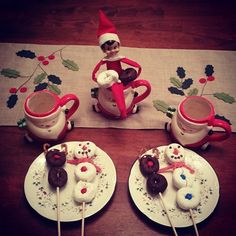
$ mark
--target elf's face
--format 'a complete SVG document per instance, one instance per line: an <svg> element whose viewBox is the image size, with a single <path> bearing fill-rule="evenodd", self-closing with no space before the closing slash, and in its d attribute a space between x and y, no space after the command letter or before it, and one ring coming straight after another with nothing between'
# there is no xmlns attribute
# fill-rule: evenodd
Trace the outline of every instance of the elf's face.
<svg viewBox="0 0 236 236"><path fill-rule="evenodd" d="M119 52L120 48L119 43L115 41L114 42L114 43L110 45L111 44L105 44L103 48L103 51L107 56L109 58L113 57Z"/></svg>

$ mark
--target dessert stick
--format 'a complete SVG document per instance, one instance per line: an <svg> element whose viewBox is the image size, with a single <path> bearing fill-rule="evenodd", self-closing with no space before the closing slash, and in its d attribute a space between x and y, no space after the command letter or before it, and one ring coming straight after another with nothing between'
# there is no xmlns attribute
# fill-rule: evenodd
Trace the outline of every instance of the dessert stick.
<svg viewBox="0 0 236 236"><path fill-rule="evenodd" d="M190 214L193 224L196 236L199 236L199 234L196 223L194 218L192 209L190 208L189 210Z"/></svg>
<svg viewBox="0 0 236 236"><path fill-rule="evenodd" d="M168 209L164 200L161 192L159 192L159 195L163 206L165 211L166 211L167 216L170 224L174 233L175 236L178 236L177 232L175 228L171 218L168 212Z"/></svg>
<svg viewBox="0 0 236 236"><path fill-rule="evenodd" d="M85 202L82 202L82 215L81 230L81 236L84 236L85 226Z"/></svg>
<svg viewBox="0 0 236 236"><path fill-rule="evenodd" d="M195 187L184 187L180 188L177 192L176 199L178 206L184 210L188 210L190 213L196 235L199 236L195 220L194 221L193 213L192 209L196 207L197 207L200 202L200 193L199 189L198 189L195 184Z"/></svg>
<svg viewBox="0 0 236 236"><path fill-rule="evenodd" d="M160 199L161 202L167 215L167 217L175 235L175 236L179 236L178 235L175 228L171 218L168 212L168 210L165 202L163 198L162 194L166 189L168 185L168 183L166 179L163 175L158 174L154 172L147 178L146 187L147 185L147 190L151 195L156 196L154 195L159 195Z"/></svg>
<svg viewBox="0 0 236 236"><path fill-rule="evenodd" d="M57 196L57 222L58 236L61 236L60 220L60 188L58 187L56 188Z"/></svg>

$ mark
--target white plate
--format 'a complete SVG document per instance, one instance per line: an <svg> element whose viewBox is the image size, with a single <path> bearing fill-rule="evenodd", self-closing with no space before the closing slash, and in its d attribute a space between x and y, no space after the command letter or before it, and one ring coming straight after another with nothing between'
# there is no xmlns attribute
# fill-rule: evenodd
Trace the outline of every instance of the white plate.
<svg viewBox="0 0 236 236"><path fill-rule="evenodd" d="M196 175L199 180L201 184L201 201L199 205L193 210L194 216L196 223L199 223L204 220L212 213L216 206L219 198L219 184L218 179L215 172L208 162L203 158L191 150L186 149L186 163L196 169ZM146 188L146 180L141 173L139 167L139 160L136 160L131 170L129 178L129 190L132 198L135 204L142 213L155 222L166 226L170 226L168 219L164 210L158 197L153 197L147 193ZM166 178L168 182L168 186L164 193L163 192L163 197L168 207L168 211L172 218L174 223L174 227L187 227L193 225L190 215L189 211L184 211L180 209L177 205L176 200L176 190L172 183L172 173L168 172L163 174ZM160 152L159 160L160 168L164 167L168 165L164 157L164 151L166 146L162 146L157 148ZM152 154L152 150L148 150L145 154Z"/></svg>
<svg viewBox="0 0 236 236"><path fill-rule="evenodd" d="M56 213L56 190L50 187L48 183L48 168L46 162L44 153L41 153L32 163L26 175L24 185L24 189L26 197L31 207L41 215L52 220L57 220ZM102 169L101 173L98 173L96 177L98 180L98 190L95 199L90 203L86 204L85 213L85 217L88 217L94 214L103 208L108 203L114 192L116 183L116 172L115 167L110 157L102 150L98 148L97 156L92 160ZM74 185L76 184L76 180L74 176L74 171L75 165L65 164L64 167L68 174L68 180L66 185L60 191L60 215L61 221L65 222L76 221L82 219L82 209L81 204L77 204L74 200L72 194ZM68 149L68 158L72 160L74 147L79 142L66 142ZM60 145L57 145L50 148L55 148L60 149Z"/></svg>

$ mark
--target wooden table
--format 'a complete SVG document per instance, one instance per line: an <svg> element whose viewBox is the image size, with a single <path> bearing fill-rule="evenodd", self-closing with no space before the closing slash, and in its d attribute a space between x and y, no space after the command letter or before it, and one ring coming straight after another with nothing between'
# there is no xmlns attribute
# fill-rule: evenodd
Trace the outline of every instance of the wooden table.
<svg viewBox="0 0 236 236"><path fill-rule="evenodd" d="M8 0L0 2L0 42L40 43L49 44L79 44L98 45L95 36L97 25L97 12L99 8L103 9L112 20L119 30L119 35L124 46L143 47L205 49L236 50L235 32L236 20L234 3L229 1L223 3L215 1L128 1L109 1L106 6L102 1L90 1L94 3L86 1L21 1ZM118 179L115 192L110 202L99 212L86 220L86 235L124 235L128 236L139 235L173 235L172 230L149 220L136 208L130 196L127 183L131 167L142 147L152 147L170 144L171 140L165 130L137 130L76 128L68 134L64 141L85 140L91 140L108 153L116 167ZM56 223L42 217L29 206L24 194L23 186L26 173L33 160L42 152L42 146L36 143L30 144L24 141L22 131L15 127L0 127L0 145L1 153L0 178L2 186L0 197L0 235L6 236L19 235L57 235ZM235 219L236 205L234 201L236 196L235 183L236 176L234 168L236 164L236 135L232 134L229 139L221 143L214 143L208 151L197 151L202 156L211 164L218 176L220 184L220 197L217 207L211 216L197 226L201 235L234 235L236 230ZM80 234L80 222L73 222L69 223L61 223L62 235L74 236ZM194 235L193 227L178 230L179 235Z"/></svg>

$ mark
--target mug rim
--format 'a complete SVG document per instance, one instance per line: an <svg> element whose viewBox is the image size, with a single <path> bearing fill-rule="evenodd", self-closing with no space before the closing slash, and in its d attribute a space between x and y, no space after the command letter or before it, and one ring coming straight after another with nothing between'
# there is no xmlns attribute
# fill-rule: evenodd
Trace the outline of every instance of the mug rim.
<svg viewBox="0 0 236 236"><path fill-rule="evenodd" d="M192 122L202 124L202 123L206 123L211 124L214 118L215 113L213 105L209 100L201 96L193 95L195 96L189 96L182 101L179 106L179 109L182 116L186 119ZM210 110L210 114L207 116L203 118L198 119L196 118L191 117L187 114L186 114L184 106L190 99L193 100L191 99L197 100L201 100L205 102L209 106Z"/></svg>
<svg viewBox="0 0 236 236"><path fill-rule="evenodd" d="M25 111L29 116L36 117L43 117L48 116L57 111L60 105L59 102L60 99L59 98L56 94L48 90L41 90L32 93L28 96L27 97L25 101L24 106ZM41 113L37 113L30 110L28 106L28 103L31 98L37 94L43 94L45 93L49 94L55 99L55 103L53 107L49 111Z"/></svg>

